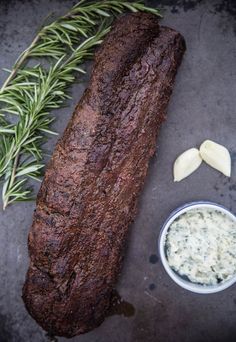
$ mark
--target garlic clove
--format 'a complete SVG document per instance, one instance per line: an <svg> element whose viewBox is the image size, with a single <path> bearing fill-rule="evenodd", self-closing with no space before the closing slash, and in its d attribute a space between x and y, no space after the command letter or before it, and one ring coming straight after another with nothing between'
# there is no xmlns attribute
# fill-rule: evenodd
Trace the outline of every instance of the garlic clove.
<svg viewBox="0 0 236 342"><path fill-rule="evenodd" d="M199 150L195 148L192 148L182 153L176 160L174 164L173 170L174 176L174 181L176 182L180 181L188 176L192 173L201 165L202 161L202 159L200 155Z"/></svg>
<svg viewBox="0 0 236 342"><path fill-rule="evenodd" d="M231 173L231 158L228 149L221 145L210 140L206 140L201 144L200 149L200 154L202 158L205 162L211 166L224 174L225 176L230 177Z"/></svg>

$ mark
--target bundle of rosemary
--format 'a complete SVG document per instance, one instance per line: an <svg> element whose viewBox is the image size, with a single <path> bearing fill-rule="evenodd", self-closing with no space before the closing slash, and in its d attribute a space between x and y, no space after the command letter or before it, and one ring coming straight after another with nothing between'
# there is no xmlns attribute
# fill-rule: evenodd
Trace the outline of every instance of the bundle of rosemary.
<svg viewBox="0 0 236 342"><path fill-rule="evenodd" d="M45 134L56 134L49 128L54 119L50 114L51 110L61 107L68 96L68 86L74 82L76 73L86 73L80 65L93 56L94 48L101 43L110 28L111 18L126 11L146 11L160 16L158 9L150 8L141 3L132 3L120 0L110 0L93 2L82 0L77 4L66 14L40 30L28 48L18 58L12 70L3 69L10 74L0 89L0 178L3 182L2 191L3 210L10 203L32 199L32 191L27 185L28 178L39 180L42 175L44 153L42 147L45 140ZM49 63L45 67L45 57Z"/></svg>

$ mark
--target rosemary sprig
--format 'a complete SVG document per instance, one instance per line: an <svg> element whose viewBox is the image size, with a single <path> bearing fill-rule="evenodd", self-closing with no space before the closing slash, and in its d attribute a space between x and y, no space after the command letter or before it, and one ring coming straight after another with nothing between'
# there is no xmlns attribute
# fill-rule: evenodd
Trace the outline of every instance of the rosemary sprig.
<svg viewBox="0 0 236 342"><path fill-rule="evenodd" d="M26 184L29 177L39 181L44 165L42 161L44 154L42 148L47 133L56 134L50 130L50 125L54 119L49 113L54 109L60 108L67 98L69 98L67 90L69 85L75 81L75 73L84 73L80 66L83 62L92 57L95 46L99 45L110 28L110 20L106 19L127 11L145 11L159 15L159 11L145 6L141 3L134 3L118 0L109 0L101 2L90 2L82 0L66 14L40 30L30 45L19 57L5 82L0 89L0 177L3 181L2 196L4 210L12 202L31 199L32 193ZM49 60L49 65L45 67L45 58ZM29 62L34 62L33 66L29 66Z"/></svg>

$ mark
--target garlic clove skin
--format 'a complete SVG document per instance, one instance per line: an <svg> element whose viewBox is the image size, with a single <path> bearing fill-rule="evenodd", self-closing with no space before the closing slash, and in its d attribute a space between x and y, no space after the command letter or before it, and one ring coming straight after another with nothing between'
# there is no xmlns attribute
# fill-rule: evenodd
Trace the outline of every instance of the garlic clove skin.
<svg viewBox="0 0 236 342"><path fill-rule="evenodd" d="M202 159L200 155L199 150L195 148L190 148L192 149L187 150L180 155L176 160L173 167L174 181L178 182L187 177L191 174L201 165L202 161Z"/></svg>
<svg viewBox="0 0 236 342"><path fill-rule="evenodd" d="M200 154L203 160L212 167L216 169L225 175L225 176L230 177L231 173L231 158L228 149L221 145L210 140L206 140L201 144L200 149Z"/></svg>

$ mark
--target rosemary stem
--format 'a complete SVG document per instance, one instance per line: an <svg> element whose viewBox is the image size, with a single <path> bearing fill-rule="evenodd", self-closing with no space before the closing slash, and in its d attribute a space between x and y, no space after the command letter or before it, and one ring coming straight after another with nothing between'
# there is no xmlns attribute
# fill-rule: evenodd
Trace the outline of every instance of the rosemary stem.
<svg viewBox="0 0 236 342"><path fill-rule="evenodd" d="M24 63L30 54L32 49L34 48L38 41L40 37L41 32L39 32L34 39L30 45L21 56L17 62L16 63L13 69L6 80L5 81L0 90L0 94L3 93L5 89L12 80L16 75L18 71Z"/></svg>
<svg viewBox="0 0 236 342"><path fill-rule="evenodd" d="M17 168L19 161L20 153L18 152L15 157L14 160L12 171L9 184L9 187L10 189L13 185L15 180ZM5 210L8 205L9 200L9 196L8 194L5 198L4 202L3 203L3 210Z"/></svg>

